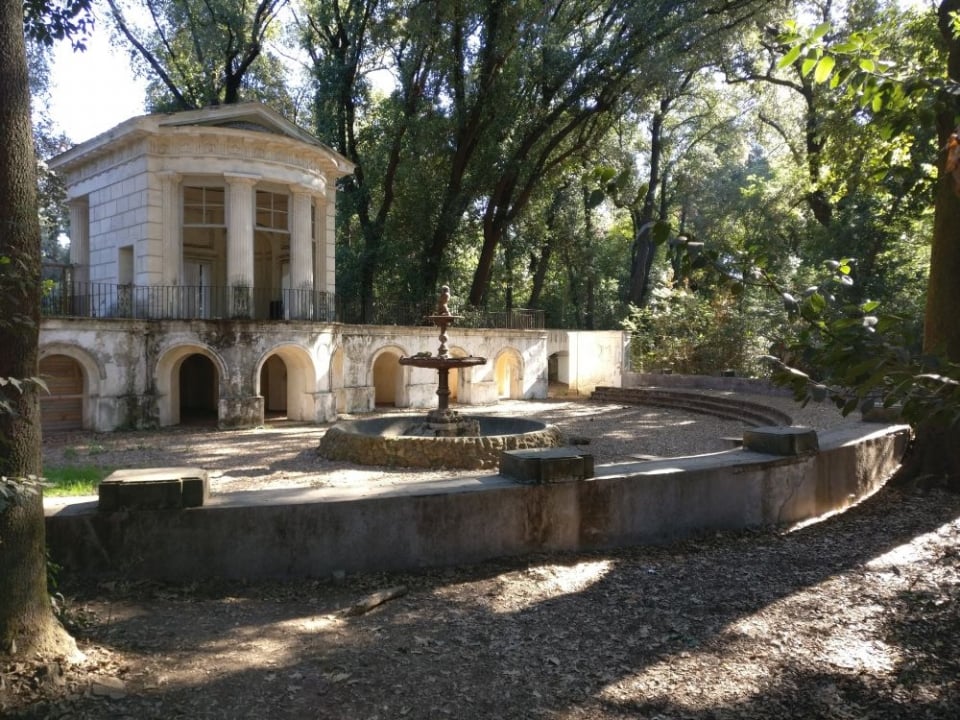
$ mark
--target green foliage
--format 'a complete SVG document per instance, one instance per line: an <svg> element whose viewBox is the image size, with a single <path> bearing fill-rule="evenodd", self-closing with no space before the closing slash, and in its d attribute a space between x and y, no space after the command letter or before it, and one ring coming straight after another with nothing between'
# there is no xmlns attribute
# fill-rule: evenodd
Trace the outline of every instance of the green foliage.
<svg viewBox="0 0 960 720"><path fill-rule="evenodd" d="M274 35L273 24L286 0L262 0L252 3L238 3L222 0L143 0L149 15L125 5L119 0L108 0L111 23L130 45L131 55L139 70L149 77L148 106L154 113L191 109L257 99L270 103L279 110L292 110L293 104L285 90L283 63L268 51L268 42Z"/></svg>
<svg viewBox="0 0 960 720"><path fill-rule="evenodd" d="M111 473L114 469L88 465L82 466L45 467L44 472L44 493L48 496L71 496L96 494L100 482Z"/></svg>
<svg viewBox="0 0 960 720"><path fill-rule="evenodd" d="M370 0L346 0L337 3L309 2L303 45L312 58L317 134L358 164L360 172L344 181L338 200L349 219L338 252L338 269L345 269L343 292L376 295L385 289L412 288L415 294L433 293L439 278L463 286L448 275L460 270L460 256L474 257L469 301L477 305L517 285L511 274L532 245L519 231L530 215L551 203L537 203L543 186L568 173L569 165L589 156L620 116L656 97L663 85L699 66L734 28L765 11L766 3L749 2L732 5L705 0L666 7L661 3L575 1L571 2L460 3L374 2ZM372 90L371 73L386 63L396 84L380 95ZM596 192L587 202L595 209L601 197ZM563 255L553 251L554 263Z"/></svg>
<svg viewBox="0 0 960 720"><path fill-rule="evenodd" d="M871 28L851 32L841 40L834 40L831 35L836 28L828 21L811 28L805 28L795 21L788 21L780 40L788 49L778 63L780 70L798 64L802 76L840 93L853 102L858 113L889 137L901 132L910 115L929 108L931 97L948 87L945 70L931 71L931 56L937 54L932 14L894 14ZM909 49L918 47L917 39L927 53L910 54Z"/></svg>
<svg viewBox="0 0 960 720"><path fill-rule="evenodd" d="M850 302L853 266L848 260L826 262L826 275L820 284L806 289L801 294L783 293L784 306L790 319L799 328L794 341L783 348L780 355L769 357L774 366L773 381L791 388L796 398L804 402L829 399L845 414L878 406L900 408L901 417L913 425L928 424L953 426L960 422L960 365L947 362L940 357L922 353L917 325L912 318L884 311L876 301Z"/></svg>
<svg viewBox="0 0 960 720"><path fill-rule="evenodd" d="M85 50L85 40L92 30L94 23L91 0L23 0L24 18L24 31L28 38L48 47L58 40L69 39L77 50Z"/></svg>
<svg viewBox="0 0 960 720"><path fill-rule="evenodd" d="M754 377L765 374L760 359L768 350L770 343L768 314L761 309L749 311L733 291L708 295L691 290L687 285L672 286L668 283L662 283L653 289L650 302L641 309L633 308L623 327L632 333L631 364L635 369L648 372L668 371L685 374L716 375L725 371L734 371L737 375Z"/></svg>

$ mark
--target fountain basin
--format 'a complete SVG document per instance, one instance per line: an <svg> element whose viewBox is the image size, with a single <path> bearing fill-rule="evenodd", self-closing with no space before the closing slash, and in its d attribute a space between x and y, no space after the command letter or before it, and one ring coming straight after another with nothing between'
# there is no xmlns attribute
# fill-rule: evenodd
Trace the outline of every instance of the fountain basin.
<svg viewBox="0 0 960 720"><path fill-rule="evenodd" d="M486 358L473 356L460 357L456 356L435 356L425 355L423 356L401 357L398 361L400 365L404 365L441 370L457 369L486 364Z"/></svg>
<svg viewBox="0 0 960 720"><path fill-rule="evenodd" d="M491 469L498 467L500 453L505 450L552 447L562 446L562 437L558 428L535 420L484 416L464 416L479 423L480 436L428 437L403 434L422 423L424 419L413 417L390 417L338 422L324 434L317 452L326 459L346 461L364 465L425 468Z"/></svg>

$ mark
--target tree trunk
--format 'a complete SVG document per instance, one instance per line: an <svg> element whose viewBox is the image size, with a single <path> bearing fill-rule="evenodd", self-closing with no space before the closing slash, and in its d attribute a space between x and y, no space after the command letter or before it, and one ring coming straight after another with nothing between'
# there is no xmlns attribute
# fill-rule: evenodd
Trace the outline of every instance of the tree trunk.
<svg viewBox="0 0 960 720"><path fill-rule="evenodd" d="M0 115L0 227L0 256L6 263L0 266L0 378L30 378L38 375L39 294L40 282L40 239L28 78L23 31L23 5L17 0L0 0ZM28 495L21 490L15 503L0 507L0 654L36 651L76 654L76 646L54 618L47 593L46 581L44 513L40 495ZM0 474L11 479L41 474L39 409L36 386L28 382L21 393L9 384L2 387L0 397L8 402L13 412L0 411Z"/></svg>
<svg viewBox="0 0 960 720"><path fill-rule="evenodd" d="M669 100L661 100L661 111L654 114L651 124L651 148L649 166L649 178L646 191L640 208L633 207L630 212L633 225L634 241L632 249L632 256L630 280L627 298L628 302L637 307L642 307L646 300L649 283L649 278L657 246L653 241L652 232L656 203L656 195L661 183L660 170L663 147L663 128L664 116L669 106Z"/></svg>
<svg viewBox="0 0 960 720"><path fill-rule="evenodd" d="M960 244L957 240L960 229L960 186L945 169L946 152L944 148L938 157L938 180L935 201L934 225L925 317L924 350L930 352L944 352L949 360L960 363L960 324L957 313L960 306ZM949 14L960 9L960 0L944 0L939 9L941 32L948 46L948 76L955 81L960 80L960 42L952 36ZM948 139L956 127L955 121L960 105L950 96L943 99L945 106L938 117L938 131L939 147L945 148Z"/></svg>
<svg viewBox="0 0 960 720"><path fill-rule="evenodd" d="M937 119L937 127L941 150L938 160L938 179L935 199L932 247L925 313L924 352L943 353L951 362L960 362L960 281L960 244L957 240L960 229L960 186L946 170L946 142L955 128L955 119L960 111L960 103L951 95L945 93L941 100L943 105ZM953 488L960 488L960 429L927 422L915 427L915 439L898 477L898 481L945 482ZM944 0L938 10L940 30L948 49L948 74L951 80L960 80L960 42L953 36L950 14L960 10L960 0Z"/></svg>
<svg viewBox="0 0 960 720"><path fill-rule="evenodd" d="M535 258L531 292L528 300L527 307L536 309L539 305L549 264L553 249L552 238L548 237L542 244L540 254Z"/></svg>

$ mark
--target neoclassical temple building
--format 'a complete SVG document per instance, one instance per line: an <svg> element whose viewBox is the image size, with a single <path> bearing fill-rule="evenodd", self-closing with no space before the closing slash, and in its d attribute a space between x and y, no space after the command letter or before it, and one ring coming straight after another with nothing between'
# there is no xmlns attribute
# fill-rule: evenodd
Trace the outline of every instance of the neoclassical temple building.
<svg viewBox="0 0 960 720"><path fill-rule="evenodd" d="M335 249L336 182L354 169L349 161L266 106L252 103L133 118L53 159L50 166L65 179L70 208L70 264L44 295L40 369L51 390L41 401L45 430L167 426L189 421L214 421L222 427L253 427L272 416L317 423L335 419L338 413L371 411L376 405L428 407L435 403L435 372L398 365L399 357L436 349L436 329L415 326L346 324L337 316ZM451 354L485 356L489 363L451 378L453 398L462 404L486 404L503 397L532 398L547 396L549 356L563 373L578 372L569 355L569 334L549 333L529 314L516 323L497 323L498 329L452 329ZM602 383L618 382L622 344L619 333L593 337L606 367ZM583 354L597 360L597 349Z"/></svg>

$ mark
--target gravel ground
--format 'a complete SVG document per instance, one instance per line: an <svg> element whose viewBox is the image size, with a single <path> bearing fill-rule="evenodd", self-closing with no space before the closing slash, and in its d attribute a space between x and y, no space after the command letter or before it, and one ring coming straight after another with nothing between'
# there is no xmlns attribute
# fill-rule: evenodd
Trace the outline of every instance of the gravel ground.
<svg viewBox="0 0 960 720"><path fill-rule="evenodd" d="M44 439L44 467L93 466L110 469L173 466L192 466L205 468L211 475L211 492L218 493L266 488L379 486L471 475L477 471L426 470L362 466L322 459L315 453L320 439L331 424L313 425L275 421L257 429L221 431L211 427L177 427L153 431L53 435ZM508 415L534 418L557 425L564 435L590 439L588 448L598 465L632 460L639 456L672 457L720 451L731 448L729 437L740 437L748 424L673 409L559 398L539 401L505 401L493 406L461 408L463 414ZM853 420L843 418L831 405L801 407L789 398L763 396L750 399L782 409L793 417L796 424L823 429ZM371 417L383 414L423 415L423 410L395 410L362 416Z"/></svg>

